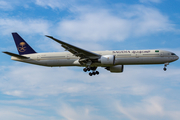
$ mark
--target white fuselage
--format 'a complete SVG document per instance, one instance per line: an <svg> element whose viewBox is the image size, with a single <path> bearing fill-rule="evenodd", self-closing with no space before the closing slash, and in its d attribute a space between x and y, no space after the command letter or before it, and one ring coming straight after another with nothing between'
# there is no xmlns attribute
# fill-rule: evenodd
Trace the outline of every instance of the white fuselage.
<svg viewBox="0 0 180 120"><path fill-rule="evenodd" d="M113 65L129 65L148 64L160 64L169 63L179 59L179 57L171 52L162 50L117 50L113 51L93 51L93 53L96 53L102 55L115 55L115 64ZM69 52L58 52L54 53L38 53L22 55L30 58L28 59L19 59L15 57L13 57L10 59L22 62L34 64L39 65L52 67L59 66L83 66L79 61L80 58L75 56ZM95 66L97 67L99 66L106 67L100 63L102 62L96 62L91 64L91 66Z"/></svg>

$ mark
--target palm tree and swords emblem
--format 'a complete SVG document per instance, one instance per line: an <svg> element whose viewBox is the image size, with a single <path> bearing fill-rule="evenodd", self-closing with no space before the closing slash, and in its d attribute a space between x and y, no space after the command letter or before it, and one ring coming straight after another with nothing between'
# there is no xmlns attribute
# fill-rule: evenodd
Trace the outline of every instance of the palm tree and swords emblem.
<svg viewBox="0 0 180 120"><path fill-rule="evenodd" d="M18 50L21 52L25 52L26 50L26 45L25 47L26 43L25 42L21 42L19 45Z"/></svg>

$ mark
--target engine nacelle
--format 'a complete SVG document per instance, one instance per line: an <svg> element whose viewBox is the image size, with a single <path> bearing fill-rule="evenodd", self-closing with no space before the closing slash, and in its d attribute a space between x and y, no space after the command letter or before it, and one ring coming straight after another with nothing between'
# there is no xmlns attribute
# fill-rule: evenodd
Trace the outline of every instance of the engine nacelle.
<svg viewBox="0 0 180 120"><path fill-rule="evenodd" d="M113 55L105 55L101 56L100 60L98 61L100 61L102 65L114 65L115 63L115 56Z"/></svg>
<svg viewBox="0 0 180 120"><path fill-rule="evenodd" d="M123 72L124 68L124 65L118 65L114 66L104 68L111 72L114 73L119 73Z"/></svg>

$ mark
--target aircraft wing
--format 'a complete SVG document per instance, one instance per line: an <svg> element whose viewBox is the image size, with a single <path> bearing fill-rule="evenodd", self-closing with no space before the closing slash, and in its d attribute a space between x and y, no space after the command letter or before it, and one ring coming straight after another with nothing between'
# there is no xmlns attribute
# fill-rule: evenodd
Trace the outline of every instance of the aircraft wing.
<svg viewBox="0 0 180 120"><path fill-rule="evenodd" d="M88 51L80 48L67 43L52 37L52 36L45 35L47 36L45 37L48 37L61 44L61 46L70 52L74 55L81 58L83 58L96 59L100 58L101 55Z"/></svg>
<svg viewBox="0 0 180 120"><path fill-rule="evenodd" d="M9 52L2 52L11 56L12 56L16 57L20 59L29 59L29 58L24 56L13 53Z"/></svg>

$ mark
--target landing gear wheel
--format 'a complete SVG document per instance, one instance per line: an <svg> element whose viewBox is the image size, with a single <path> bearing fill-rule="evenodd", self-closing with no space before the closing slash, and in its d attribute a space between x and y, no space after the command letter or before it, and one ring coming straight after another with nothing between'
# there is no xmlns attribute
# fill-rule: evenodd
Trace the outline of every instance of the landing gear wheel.
<svg viewBox="0 0 180 120"><path fill-rule="evenodd" d="M82 70L85 72L87 72L87 69L85 68Z"/></svg>
<svg viewBox="0 0 180 120"><path fill-rule="evenodd" d="M100 72L96 71L97 67L88 67L90 66L86 67L83 69L84 72L91 71L93 72L89 72L89 76L98 75L100 74L98 73Z"/></svg>
<svg viewBox="0 0 180 120"><path fill-rule="evenodd" d="M163 70L166 71L168 69L165 67L168 67L166 66L170 64L168 63L164 63L164 67Z"/></svg>
<svg viewBox="0 0 180 120"><path fill-rule="evenodd" d="M90 71L89 75L92 76L92 73Z"/></svg>
<svg viewBox="0 0 180 120"><path fill-rule="evenodd" d="M87 68L87 71L90 71L90 68Z"/></svg>

